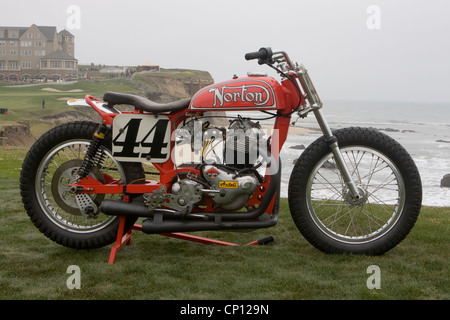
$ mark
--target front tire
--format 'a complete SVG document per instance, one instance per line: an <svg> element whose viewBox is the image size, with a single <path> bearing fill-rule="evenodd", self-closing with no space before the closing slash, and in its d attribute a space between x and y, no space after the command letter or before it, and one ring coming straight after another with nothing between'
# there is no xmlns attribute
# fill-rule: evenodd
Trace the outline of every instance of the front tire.
<svg viewBox="0 0 450 320"><path fill-rule="evenodd" d="M328 253L346 253L376 255L383 254L395 247L407 236L417 220L421 208L422 192L420 175L411 156L399 143L386 135L372 128L345 128L334 132L348 169L363 196L357 200L352 198L338 169L331 151L324 137L318 139L305 150L294 166L290 179L288 195L291 214L298 229L309 242L321 251Z"/></svg>
<svg viewBox="0 0 450 320"><path fill-rule="evenodd" d="M31 148L24 161L21 172L20 185L22 200L28 215L37 228L46 236L53 241L64 246L77 249L90 249L99 248L115 242L119 223L119 217L106 216L100 212L94 217L88 218L80 212L79 203L80 199L70 192L68 186L74 179L92 138L98 127L97 123L83 121L63 124L52 129L43 135ZM106 177L110 179L119 179L126 183L142 179L145 175L141 163L119 163L111 156L111 135L106 135L102 149L104 156L104 162L92 168L90 176L100 181ZM105 198L119 199L120 195L98 195L89 195L89 202L99 208ZM132 227L136 220L127 218L125 232Z"/></svg>

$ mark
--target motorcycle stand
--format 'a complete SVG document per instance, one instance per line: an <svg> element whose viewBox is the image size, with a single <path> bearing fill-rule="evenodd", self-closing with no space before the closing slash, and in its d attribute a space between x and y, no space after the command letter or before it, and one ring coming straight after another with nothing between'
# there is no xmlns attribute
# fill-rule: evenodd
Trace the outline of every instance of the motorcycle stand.
<svg viewBox="0 0 450 320"><path fill-rule="evenodd" d="M126 245L130 245L133 230L142 231L142 226L136 224L124 235L124 230L126 218L127 217L121 216L116 240L116 244L113 246L111 250L108 264L114 264L117 252ZM218 240L201 237L182 233L161 233L160 235L179 239L194 242L205 244L213 244L225 246L239 246L238 244L226 242ZM246 246L251 245L264 245L275 241L272 235L260 239L246 244Z"/></svg>

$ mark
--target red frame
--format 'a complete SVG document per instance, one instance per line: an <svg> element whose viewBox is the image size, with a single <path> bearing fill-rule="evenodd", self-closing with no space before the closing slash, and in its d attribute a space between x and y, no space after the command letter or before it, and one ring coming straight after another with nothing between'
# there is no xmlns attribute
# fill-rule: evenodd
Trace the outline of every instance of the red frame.
<svg viewBox="0 0 450 320"><path fill-rule="evenodd" d="M104 184L95 179L88 176L72 186L83 187L83 193L108 194L139 194L150 193L164 186L169 190L172 179L178 172L188 171L200 174L192 167L184 167L176 169L171 157L166 162L158 164L153 164L160 173L160 181L152 180L147 180L145 184L137 184L123 185L121 181L114 180L106 175ZM261 79L269 83L273 90L274 98L277 102L275 111L284 115L276 118L274 126L274 132L271 138L271 153L278 161L278 156L287 138L291 117L290 112L297 107L300 100L300 106L306 103L304 97L300 93L300 88L290 80L284 80L280 84L272 78L266 77ZM216 111L222 108L218 108L211 106L209 109L204 107L198 108L193 108L191 102L191 108L166 114L171 123L171 137L172 135L174 126L176 128L186 119L190 117L194 114L200 114L207 111ZM115 117L119 114L152 114L136 109L132 112L110 113L104 111L96 105L103 102L95 97L90 95L86 95L85 99L88 104L101 115L103 125L112 125ZM257 190L246 205L258 205L261 201L270 182L270 175L266 174L265 181ZM216 87L233 84L236 86L243 83L243 80L238 78L237 80L216 84ZM203 209L197 208L195 212L206 211L213 211L213 205L210 200ZM234 105L231 110L248 110L248 106L244 108L239 108L239 105ZM271 214L275 198L265 212ZM268 108L254 106L253 111L263 110ZM170 150L174 150L175 142L171 138ZM205 89L200 90L194 98L207 91ZM248 81L249 77L244 80Z"/></svg>

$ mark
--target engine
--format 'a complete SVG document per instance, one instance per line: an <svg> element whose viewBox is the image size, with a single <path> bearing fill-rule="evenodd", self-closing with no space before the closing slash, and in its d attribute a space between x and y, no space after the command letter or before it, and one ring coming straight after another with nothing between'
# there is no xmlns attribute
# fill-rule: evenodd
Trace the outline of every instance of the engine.
<svg viewBox="0 0 450 320"><path fill-rule="evenodd" d="M213 165L207 165L203 167L203 175L214 190L219 192L213 192L211 195L216 206L221 209L227 211L236 211L243 207L259 185L258 179L252 174L237 175L236 173L223 169Z"/></svg>
<svg viewBox="0 0 450 320"><path fill-rule="evenodd" d="M266 149L267 143L264 137L264 133L259 123L252 122L250 119L246 119L238 118L230 123L229 129L225 139L224 158L226 164L235 168L250 168L254 166L259 157L261 149Z"/></svg>
<svg viewBox="0 0 450 320"><path fill-rule="evenodd" d="M188 145L193 153L197 156L194 162L196 167L200 172L201 176L190 173L179 177L178 181L173 182L171 190L166 194L165 199L161 199L160 204L187 214L206 197L211 198L215 207L221 211L236 211L244 207L259 185L262 179L257 169L261 165L260 160L261 151L267 147L267 141L264 137L264 133L259 123L255 123L249 119L238 117L237 119L230 121L228 128L211 126L208 121L201 123L194 120L184 124L177 138L177 145ZM156 204L153 199L152 205Z"/></svg>

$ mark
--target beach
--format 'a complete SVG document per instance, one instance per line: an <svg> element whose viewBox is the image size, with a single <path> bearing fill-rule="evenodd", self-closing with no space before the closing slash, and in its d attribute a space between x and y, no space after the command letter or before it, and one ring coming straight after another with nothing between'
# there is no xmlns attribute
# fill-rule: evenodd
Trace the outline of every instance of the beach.
<svg viewBox="0 0 450 320"><path fill-rule="evenodd" d="M450 173L450 105L429 105L425 110L421 105L386 103L341 103L330 103L322 110L331 128L336 129L353 126L370 127L375 128L397 140L411 155L417 166L422 179L423 195L423 206L450 207L450 188L440 187L443 176ZM287 187L294 160L304 151L297 146L302 145L307 146L321 136L315 117L311 115L304 119L299 119L295 127L290 127L288 138L281 153L281 158L283 162L282 196L287 198Z"/></svg>
<svg viewBox="0 0 450 320"><path fill-rule="evenodd" d="M333 130L352 126L369 127L375 128L397 140L410 154L417 166L421 176L423 191L423 206L450 207L450 188L439 187L443 176L450 173L450 104L434 104L426 105L406 103L372 102L340 102L326 102L322 110L328 123ZM287 197L288 184L294 161L299 157L306 147L322 135L313 114L309 114L306 118L300 119L294 114L291 123L295 121L295 126L290 126L288 136L280 155L283 164L281 193L281 197ZM268 133L273 127L274 120L260 120L262 126ZM239 112L244 117L258 118L259 114ZM229 116L235 115L227 112Z"/></svg>

